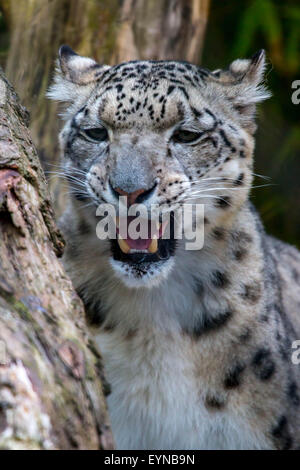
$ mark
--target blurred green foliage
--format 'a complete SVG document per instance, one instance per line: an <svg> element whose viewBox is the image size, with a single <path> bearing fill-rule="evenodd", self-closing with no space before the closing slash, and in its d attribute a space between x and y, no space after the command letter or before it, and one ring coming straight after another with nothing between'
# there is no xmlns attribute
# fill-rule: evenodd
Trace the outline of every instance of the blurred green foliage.
<svg viewBox="0 0 300 470"><path fill-rule="evenodd" d="M262 47L267 51L268 65L266 73L266 84L273 94L272 98L259 107L257 136L255 173L270 177L269 181L256 177L255 185L271 184L270 186L254 189L252 193L252 200L261 212L267 230L274 235L286 241L300 246L300 105L293 104L291 100L293 91L292 86L293 81L300 78L300 0L289 0L283 1L265 0L225 1L212 0L202 62L207 67L213 69L225 67L234 59L250 56Z"/></svg>

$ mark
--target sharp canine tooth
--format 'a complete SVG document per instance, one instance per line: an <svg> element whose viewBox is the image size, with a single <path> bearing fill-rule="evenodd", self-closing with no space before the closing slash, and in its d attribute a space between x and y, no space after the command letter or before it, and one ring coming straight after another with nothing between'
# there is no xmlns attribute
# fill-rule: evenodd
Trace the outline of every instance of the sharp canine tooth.
<svg viewBox="0 0 300 470"><path fill-rule="evenodd" d="M157 252L158 248L158 243L157 238L155 235L152 239L151 243L148 248L148 252L152 253L153 254Z"/></svg>
<svg viewBox="0 0 300 470"><path fill-rule="evenodd" d="M130 248L126 241L124 240L119 236L117 240L121 250L123 253L128 254L130 252Z"/></svg>

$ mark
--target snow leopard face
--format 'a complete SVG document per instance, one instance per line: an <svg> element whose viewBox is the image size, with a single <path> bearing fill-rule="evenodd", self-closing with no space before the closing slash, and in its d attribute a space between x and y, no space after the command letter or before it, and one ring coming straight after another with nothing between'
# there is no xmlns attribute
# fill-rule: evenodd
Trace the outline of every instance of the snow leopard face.
<svg viewBox="0 0 300 470"><path fill-rule="evenodd" d="M96 208L102 204L111 204L118 213L120 200L126 205L143 204L149 213L153 204L159 213L156 229L143 239L134 240L129 236L113 238L109 241L100 241L109 251L110 263L116 274L129 286L152 286L166 278L179 258L184 256L184 240L175 240L174 234L180 209L187 204L204 204L204 217L202 221L205 227L205 243L209 243L209 238L215 229L231 218L247 198L252 179L252 165L255 104L269 96L261 84L266 56L262 50L249 60L235 60L227 70L209 71L186 62L164 61L133 61L110 67L101 65L90 59L78 56L68 46L61 46L57 77L49 93L51 98L70 103L64 115L66 122L60 134L64 170L69 178L74 205L91 229L96 230L97 219L95 215ZM163 214L170 214L168 224L162 222ZM163 236L167 225L169 230L168 238Z"/></svg>

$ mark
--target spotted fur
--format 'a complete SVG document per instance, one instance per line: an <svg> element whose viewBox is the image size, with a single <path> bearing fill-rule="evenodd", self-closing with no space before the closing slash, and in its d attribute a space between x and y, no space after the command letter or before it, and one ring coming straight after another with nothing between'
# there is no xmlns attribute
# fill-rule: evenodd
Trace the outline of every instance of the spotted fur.
<svg viewBox="0 0 300 470"><path fill-rule="evenodd" d="M291 362L293 340L300 339L300 256L297 250L266 235L256 212L248 200L252 177L256 104L269 96L262 83L265 62L264 53L260 52L248 60L235 60L228 69L212 72L186 62L164 61L135 61L108 67L79 56L65 46L61 50L56 79L49 93L52 98L68 103L64 113L65 123L60 135L63 165L71 186L68 208L61 222L68 243L64 261L79 294L85 303L93 334L103 356L107 378L112 390L108 398L112 427L118 448L127 449L295 449L300 447L300 368ZM184 240L179 240L172 256L166 261L134 266L112 259L109 241L98 241L95 232L96 222L95 207L102 202L117 203L108 182L129 194L142 188L151 192L149 203L157 203L162 212L176 212L184 202L205 203L205 240L203 249L196 252L184 250ZM179 126L198 133L199 139L191 145L178 144L172 136ZM108 130L108 140L96 143L82 137L82 129L103 126Z"/></svg>

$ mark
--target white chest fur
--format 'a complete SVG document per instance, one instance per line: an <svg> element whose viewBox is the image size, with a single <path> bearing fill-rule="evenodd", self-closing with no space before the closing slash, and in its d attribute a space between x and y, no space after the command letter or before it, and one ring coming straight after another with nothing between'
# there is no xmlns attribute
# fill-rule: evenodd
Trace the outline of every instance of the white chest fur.
<svg viewBox="0 0 300 470"><path fill-rule="evenodd" d="M106 376L113 390L108 399L108 403L113 432L118 449L236 449L254 449L269 448L262 435L254 433L232 408L225 411L210 411L205 405L205 397L207 393L207 383L197 373L196 357L189 339L165 335L159 332L148 331L130 338L122 339L117 331L98 334L95 339L101 351L104 361Z"/></svg>

